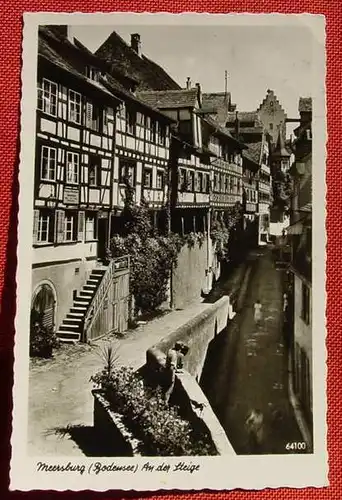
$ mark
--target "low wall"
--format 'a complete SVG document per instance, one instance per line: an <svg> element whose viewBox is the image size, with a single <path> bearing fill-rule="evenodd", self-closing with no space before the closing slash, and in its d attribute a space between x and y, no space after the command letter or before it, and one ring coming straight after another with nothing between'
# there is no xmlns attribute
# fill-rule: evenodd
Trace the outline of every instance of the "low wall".
<svg viewBox="0 0 342 500"><path fill-rule="evenodd" d="M172 304L174 308L183 308L188 304L201 297L202 289L206 288L206 270L208 266L207 242L205 239L201 246L196 242L192 248L185 244L180 251L177 260L177 265L173 268L171 284Z"/></svg>
<svg viewBox="0 0 342 500"><path fill-rule="evenodd" d="M150 357L154 358L154 351L160 351L165 354L172 348L177 341L185 342L189 347L189 352L184 358L184 368L194 377L199 380L201 375L209 343L217 335L225 329L229 321L231 312L230 301L228 296L224 296L213 304L209 304L201 313L181 326L169 335L150 348L147 352L147 363Z"/></svg>
<svg viewBox="0 0 342 500"><path fill-rule="evenodd" d="M207 308L194 318L183 325L149 349L146 355L147 360L144 369L144 375L156 384L165 366L167 352L179 340L189 345L189 352L184 358L184 369L176 374L176 383L171 398L171 402L179 407L182 414L195 426L201 426L208 431L219 455L234 455L235 453L223 429L198 383L201 377L202 372L210 342L218 335L224 332L232 313L229 297L225 296L213 304L209 304Z"/></svg>
<svg viewBox="0 0 342 500"><path fill-rule="evenodd" d="M122 423L121 416L111 410L109 402L104 398L99 390L92 391L94 399L94 428L100 439L102 438L106 442L107 446L112 452L113 456L140 456L139 448L140 442L136 439L131 434Z"/></svg>

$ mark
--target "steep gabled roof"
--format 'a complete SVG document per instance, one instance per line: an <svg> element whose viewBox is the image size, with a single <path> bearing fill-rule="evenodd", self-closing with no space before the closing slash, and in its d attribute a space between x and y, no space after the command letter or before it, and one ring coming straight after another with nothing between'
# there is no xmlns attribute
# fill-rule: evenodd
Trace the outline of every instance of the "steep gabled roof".
<svg viewBox="0 0 342 500"><path fill-rule="evenodd" d="M287 149L285 145L284 136L279 128L279 132L276 145L273 152L272 156L274 157L283 158L287 158L291 156Z"/></svg>
<svg viewBox="0 0 342 500"><path fill-rule="evenodd" d="M198 95L198 89L192 89L186 90L181 90L153 91L145 91L137 92L137 97L145 102L151 106L162 109L172 109L189 108L193 108L197 105Z"/></svg>
<svg viewBox="0 0 342 500"><path fill-rule="evenodd" d="M247 143L248 149L246 149L243 153L244 157L245 156L253 162L259 165L260 165L261 161L261 157L262 151L263 142L261 141L257 141L259 142L251 143Z"/></svg>
<svg viewBox="0 0 342 500"><path fill-rule="evenodd" d="M277 109L283 111L286 117L287 116L284 110L275 94L273 90L268 89L267 92L266 96L263 100L261 104L259 106L256 111L259 112L267 103L267 102L271 100Z"/></svg>
<svg viewBox="0 0 342 500"><path fill-rule="evenodd" d="M207 109L213 114L215 114L215 118L221 125L225 125L228 112L231 106L231 94L223 92L218 92L214 93L202 93L202 105L203 109Z"/></svg>
<svg viewBox="0 0 342 500"><path fill-rule="evenodd" d="M311 112L312 110L312 98L310 97L300 97L299 100L299 105L298 107L299 113L304 112Z"/></svg>
<svg viewBox="0 0 342 500"><path fill-rule="evenodd" d="M106 74L102 80L106 86L110 90L115 94L118 94L121 98L126 98L131 101L135 102L141 106L152 111L160 116L164 117L167 121L172 122L177 121L171 118L160 110L155 107L156 106L151 105L144 100L140 98L124 87L120 82L115 79L112 75Z"/></svg>
<svg viewBox="0 0 342 500"><path fill-rule="evenodd" d="M143 55L138 55L114 30L111 34L95 53L100 58L104 60L109 64L116 68L125 75L132 77L139 82L138 90L175 90L181 88L166 72L163 68Z"/></svg>
<svg viewBox="0 0 342 500"><path fill-rule="evenodd" d="M234 123L236 119L236 115L237 116L239 120L241 125L245 122L251 123L250 122L256 123L257 121L258 125L260 123L257 112L255 111L248 112L242 111L238 111L236 112L229 112L227 116L227 122L230 123Z"/></svg>
<svg viewBox="0 0 342 500"><path fill-rule="evenodd" d="M51 32L46 28L44 30L40 30L39 34L38 43L38 56L42 58L61 69L73 75L79 79L87 83L91 86L100 90L106 94L114 99L113 95L101 82L97 82L90 79L84 74L80 72L62 55L53 47L49 43L49 36L56 41L59 41L55 34Z"/></svg>
<svg viewBox="0 0 342 500"><path fill-rule="evenodd" d="M247 148L247 146L232 135L230 131L226 127L222 127L216 120L209 116L208 116L203 119L204 123L205 121L214 131L214 133L229 139L237 144L243 149Z"/></svg>

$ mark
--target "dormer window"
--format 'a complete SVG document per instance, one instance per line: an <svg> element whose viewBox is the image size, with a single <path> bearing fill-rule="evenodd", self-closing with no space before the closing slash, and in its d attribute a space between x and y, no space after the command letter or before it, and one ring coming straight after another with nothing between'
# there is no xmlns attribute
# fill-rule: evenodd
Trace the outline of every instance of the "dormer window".
<svg viewBox="0 0 342 500"><path fill-rule="evenodd" d="M100 71L96 68L92 66L87 66L86 69L86 76L91 80L98 82L100 78Z"/></svg>

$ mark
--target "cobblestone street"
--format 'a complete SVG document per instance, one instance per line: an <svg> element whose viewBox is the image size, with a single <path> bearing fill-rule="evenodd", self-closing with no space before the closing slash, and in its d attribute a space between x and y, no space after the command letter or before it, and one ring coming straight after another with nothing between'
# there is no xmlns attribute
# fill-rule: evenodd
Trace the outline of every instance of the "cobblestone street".
<svg viewBox="0 0 342 500"><path fill-rule="evenodd" d="M238 331L235 351L229 371L229 384L226 379L226 397L221 393L220 406L217 410L222 424L237 453L250 453L245 422L248 413L254 409L260 409L264 416L264 437L260 453L286 453L286 443L303 441L296 422L288 396L288 375L287 354L282 335L282 290L281 271L276 270L270 250L261 250L255 263L244 299L243 307L235 321ZM257 299L261 301L263 313L262 323L258 328L255 324L253 306ZM226 360L222 358L221 364L216 364L217 373L211 373L213 380L217 379L221 370L226 370ZM222 391L222 382L218 392Z"/></svg>
<svg viewBox="0 0 342 500"><path fill-rule="evenodd" d="M93 453L92 445L93 403L91 392L92 385L89 380L94 373L102 368L103 362L98 354L99 348L110 341L118 348L118 364L127 365L137 369L145 363L146 352L148 348L172 331L204 310L209 304L199 301L182 310L176 310L157 318L126 333L122 338L113 341L113 337L95 342L91 345L79 344L75 346L63 346L52 360L39 361L32 364L30 371L29 394L29 413L28 444L29 453L36 455L66 455L75 456Z"/></svg>

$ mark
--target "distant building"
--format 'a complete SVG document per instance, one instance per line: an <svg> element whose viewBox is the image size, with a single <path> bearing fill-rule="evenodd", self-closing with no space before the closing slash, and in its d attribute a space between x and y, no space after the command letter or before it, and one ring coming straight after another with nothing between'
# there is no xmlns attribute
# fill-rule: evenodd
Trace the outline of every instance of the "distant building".
<svg viewBox="0 0 342 500"><path fill-rule="evenodd" d="M257 210L258 232L257 241L259 245L264 245L269 241L270 223L270 209L272 202L272 184L270 166L270 139L258 117L257 113L253 112L237 112L233 113L229 113L228 118L227 126L236 138L248 146L243 155L246 161L246 167L253 163L258 165L258 171L254 178L256 182L257 196Z"/></svg>
<svg viewBox="0 0 342 500"><path fill-rule="evenodd" d="M271 143L274 145L276 144L280 130L282 138L285 142L286 138L286 120L287 116L284 110L278 100L273 90L268 89L267 94L260 105L256 111L257 115L265 130L269 135L271 139Z"/></svg>
<svg viewBox="0 0 342 500"><path fill-rule="evenodd" d="M182 234L201 232L206 233L208 249L207 262L204 271L206 277L203 289L210 290L213 278L218 279L220 272L220 266L212 247L210 236L212 217L222 217L224 212L238 203L242 204L242 161L241 152L244 146L230 134L229 130L219 125L210 115L203 106L201 87L198 83L193 87L189 78L183 90L151 91L144 91L136 93L138 97L178 122L178 130L173 136L170 156L174 156L175 161L172 165L173 190L171 227L173 231Z"/></svg>
<svg viewBox="0 0 342 500"><path fill-rule="evenodd" d="M290 292L290 321L291 345L293 357L294 379L294 390L303 408L309 425L312 425L312 375L313 371L312 360L312 130L311 126L312 114L312 98L300 98L299 103L300 124L294 131L296 138L293 144L295 152L295 161L290 171L294 181L294 194L292 199L290 225L287 230L288 236L292 251L291 261L292 285Z"/></svg>
<svg viewBox="0 0 342 500"><path fill-rule="evenodd" d="M289 172L292 161L292 152L290 148L286 143L282 131L282 124L279 127L277 142L271 149L270 159L272 180L272 189L273 201L270 213L270 232L273 237L281 237L289 222L288 212L292 194L292 181Z"/></svg>

